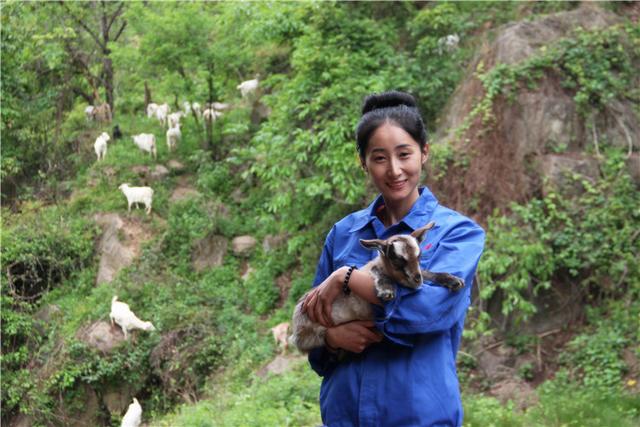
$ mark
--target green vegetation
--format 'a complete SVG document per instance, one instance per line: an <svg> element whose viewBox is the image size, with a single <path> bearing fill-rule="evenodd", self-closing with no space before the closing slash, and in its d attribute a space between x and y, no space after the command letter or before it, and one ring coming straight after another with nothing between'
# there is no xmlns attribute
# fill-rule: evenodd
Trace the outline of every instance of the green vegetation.
<svg viewBox="0 0 640 427"><path fill-rule="evenodd" d="M363 95L392 88L416 93L430 132L485 36L506 22L574 8L569 2L440 2L436 3L258 2L107 3L102 11L89 5L8 1L2 4L2 257L2 422L20 413L31 416L36 425L61 425L88 406L86 386L100 397L123 385L142 401L145 421L160 426L319 425L319 379L302 360L284 375L256 375L277 353L268 328L289 319L294 303L309 288L325 233L335 221L372 198L359 167L352 137ZM545 381L535 390L539 403L525 411L514 411L516 403L502 404L479 391L470 377L476 362L472 355L461 356L465 426L630 426L640 422L640 402L624 383L631 369L623 354L640 356L638 236L640 196L623 169L624 155L602 143L601 180L573 177L580 194L571 198L554 192L511 209L511 215L489 217L487 248L479 269L480 303L470 311L466 340L501 331L482 307L498 299L502 313L515 322L527 322L535 312L534 297L560 283L573 283L578 298L590 308L583 328L573 335L561 357L555 379ZM622 97L637 99L638 28L625 24L594 32L581 30L520 65L478 71L487 93L474 114L489 114L494 101L534 84L543 73L558 75L584 115ZM136 259L109 284L95 284L99 266L97 213L118 213L143 241ZM175 152L168 153L161 124L145 115L145 83L153 102L168 102L174 111L185 101L224 101L233 105L207 132L201 120L183 118L183 137ZM134 339L103 355L81 339L87 327L99 321L107 322L112 295L126 301L141 318L154 322L157 333L136 332ZM92 146L96 136L112 126L85 120L84 109L94 90L108 100L106 65L112 65L115 118L125 137L109 143L106 160L96 164ZM195 245L212 234L229 240L245 233L255 237L259 245L246 257L227 251L221 266L197 272L191 263ZM116 189L122 183L149 184L155 189L152 216L138 209L127 215L124 196ZM444 179L444 164L469 161L451 145L433 146L434 174ZM100 12L113 18L112 37L104 50L81 24L98 29ZM157 162L131 144L132 134L154 132L158 143ZM184 167L159 180L132 169L166 164L177 159ZM251 100L241 99L235 85L259 74L262 93ZM508 342L522 354L537 343L536 337L522 336ZM452 32L461 35L458 49L444 51L437 41ZM100 425L119 425L121 415L97 408ZM199 195L170 202L176 188L189 184ZM515 374L529 382L538 374L533 364L524 365ZM280 236L281 244L268 250L261 246L265 236Z"/></svg>

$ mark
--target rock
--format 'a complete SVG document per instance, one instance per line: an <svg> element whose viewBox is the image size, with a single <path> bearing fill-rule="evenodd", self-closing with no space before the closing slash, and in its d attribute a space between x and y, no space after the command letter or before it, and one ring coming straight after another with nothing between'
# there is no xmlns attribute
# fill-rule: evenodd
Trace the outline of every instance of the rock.
<svg viewBox="0 0 640 427"><path fill-rule="evenodd" d="M117 388L112 386L103 392L102 401L104 405L112 416L115 415L120 416L125 413L128 406L132 399L134 392L130 386L128 386L126 382L122 382L123 385Z"/></svg>
<svg viewBox="0 0 640 427"><path fill-rule="evenodd" d="M113 328L109 322L105 321L97 321L85 328L81 329L78 335L79 340L83 342L90 347L98 350L105 354L109 353L124 340L124 335L121 329L116 324Z"/></svg>
<svg viewBox="0 0 640 427"><path fill-rule="evenodd" d="M163 179L169 175L169 171L165 166L161 165L156 165L149 175L152 180L159 180Z"/></svg>
<svg viewBox="0 0 640 427"><path fill-rule="evenodd" d="M125 224L118 214L99 214L95 216L96 222L102 227L104 231L102 236L98 245L98 252L100 255L100 262L96 282L98 284L111 282L119 271L123 268L131 264L134 258L134 251L120 242L118 234Z"/></svg>
<svg viewBox="0 0 640 427"><path fill-rule="evenodd" d="M496 348L484 351L477 355L477 366L488 380L493 383L511 378L515 375L514 368L510 365L513 365L513 351L507 347L500 346Z"/></svg>
<svg viewBox="0 0 640 427"><path fill-rule="evenodd" d="M170 202L176 202L191 198L196 198L202 195L200 192L191 187L179 186L175 188L170 197Z"/></svg>
<svg viewBox="0 0 640 427"><path fill-rule="evenodd" d="M239 236L233 239L232 244L232 249L235 255L240 256L245 256L249 254L253 250L257 243L257 241L254 237L247 235Z"/></svg>
<svg viewBox="0 0 640 427"><path fill-rule="evenodd" d="M475 70L481 63L485 73L498 64L516 64L531 57L544 46L550 46L580 27L589 30L606 28L619 22L619 17L599 7L583 6L575 10L549 15L534 21L523 21L507 25L497 30L496 38L482 47L471 65L471 70L450 99L438 124L433 144L450 144L458 161L447 163L447 179L436 179L435 173L428 173L427 185L437 194L441 194L441 203L482 220L498 208L508 208L512 202L524 203L543 192L544 177L549 173L552 181L561 181L557 172L572 163L588 173L594 172L594 164L585 153L594 150L597 140L622 148L631 146L632 152L640 152L640 120L634 112L632 104L625 99L611 100L605 110L586 118L579 113L572 92L563 87L559 76L549 73L536 80L535 88L520 87L510 100L499 97L494 100L491 112L494 120L484 124L478 115L470 121L469 115L485 92Z"/></svg>
<svg viewBox="0 0 640 427"><path fill-rule="evenodd" d="M172 159L168 161L167 166L169 170L175 173L179 173L183 172L185 168L183 164L175 159Z"/></svg>
<svg viewBox="0 0 640 427"><path fill-rule="evenodd" d="M210 268L221 266L227 251L228 241L224 236L209 234L209 235L195 243L193 252L192 253L192 265L196 271L201 272Z"/></svg>
<svg viewBox="0 0 640 427"><path fill-rule="evenodd" d="M146 177L148 174L150 169L148 166L140 165L136 165L131 168L132 172L133 172L142 177Z"/></svg>
<svg viewBox="0 0 640 427"><path fill-rule="evenodd" d="M576 173L581 175L593 182L598 177L599 173L598 161L594 158L577 153L572 155L556 154L550 154L542 156L542 169L543 175L546 181L543 185L543 192L547 193L552 190L571 196L580 194L584 190L581 184L571 179L571 174Z"/></svg>
<svg viewBox="0 0 640 427"><path fill-rule="evenodd" d="M538 398L532 386L526 382L518 378L511 378L499 382L491 387L490 394L497 398L501 403L505 404L509 401L513 401L516 406L519 410L524 410L538 403Z"/></svg>
<svg viewBox="0 0 640 427"><path fill-rule="evenodd" d="M151 234L147 231L140 219L123 219L118 214L110 213L108 214L96 214L93 219L104 229L103 234L98 244L98 252L100 256L100 261L98 273L96 280L97 284L111 282L122 268L129 266L132 262L140 253L142 243L150 238ZM123 237L122 242L119 237Z"/></svg>
<svg viewBox="0 0 640 427"><path fill-rule="evenodd" d="M53 304L49 304L41 308L34 316L35 321L34 327L38 334L42 336L45 336L47 332L47 326L51 324L57 318L61 316L61 310L59 306Z"/></svg>
<svg viewBox="0 0 640 427"><path fill-rule="evenodd" d="M286 372L292 369L296 364L306 361L306 357L302 356L298 356L278 355L269 363L258 371L257 374L260 377L265 377L269 374L278 375Z"/></svg>
<svg viewBox="0 0 640 427"><path fill-rule="evenodd" d="M276 235L266 235L263 240L262 246L264 251L267 252L277 249L285 243L287 239L287 235L284 233Z"/></svg>

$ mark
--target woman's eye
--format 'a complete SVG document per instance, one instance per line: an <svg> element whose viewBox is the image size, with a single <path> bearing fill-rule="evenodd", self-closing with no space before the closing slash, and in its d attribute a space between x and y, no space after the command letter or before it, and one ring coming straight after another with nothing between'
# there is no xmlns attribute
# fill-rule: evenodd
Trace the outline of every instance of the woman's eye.
<svg viewBox="0 0 640 427"><path fill-rule="evenodd" d="M383 157L375 157L374 160L376 162L381 162L385 160L385 158Z"/></svg>
<svg viewBox="0 0 640 427"><path fill-rule="evenodd" d="M400 158L407 158L409 157L411 153L405 152L401 153L400 154Z"/></svg>

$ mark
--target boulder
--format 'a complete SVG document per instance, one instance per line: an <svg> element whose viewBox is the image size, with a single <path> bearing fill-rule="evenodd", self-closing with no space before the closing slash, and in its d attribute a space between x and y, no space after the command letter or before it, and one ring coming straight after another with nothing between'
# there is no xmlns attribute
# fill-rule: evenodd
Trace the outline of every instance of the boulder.
<svg viewBox="0 0 640 427"><path fill-rule="evenodd" d="M251 253L257 244L257 240L253 237L248 235L240 236L234 238L232 242L232 250L236 256L245 256Z"/></svg>
<svg viewBox="0 0 640 427"><path fill-rule="evenodd" d="M193 252L192 253L192 265L196 271L201 272L207 269L220 266L223 264L224 255L226 255L228 243L227 239L223 236L212 234L209 235L195 243Z"/></svg>
<svg viewBox="0 0 640 427"><path fill-rule="evenodd" d="M178 173L180 173L184 171L185 167L182 163L174 159L172 159L167 162L167 166L171 172Z"/></svg>
<svg viewBox="0 0 640 427"><path fill-rule="evenodd" d="M586 176L597 177L595 161L585 153L595 151L597 144L604 142L635 152L640 152L640 122L630 102L622 99L610 101L604 111L596 111L588 118L578 112L572 92L563 87L559 77L549 74L538 80L534 88L522 87L517 90L512 100L495 98L492 108L493 121L486 123L478 116L469 122L469 115L485 92L476 72L481 63L485 72L498 64L516 64L536 54L542 47L550 45L581 27L587 30L602 29L620 22L620 18L596 5L584 5L576 10L549 15L534 21L522 21L499 28L493 41L485 43L470 66L470 71L451 97L437 126L437 131L432 140L433 145L451 144L456 161L447 163L446 179L434 179L436 170L428 173L428 184L445 205L464 212L482 221L497 208L507 208L513 201L523 203L545 191L543 182L550 181L571 192L576 189L567 185L560 171L575 166Z"/></svg>
<svg viewBox="0 0 640 427"><path fill-rule="evenodd" d="M283 233L276 235L266 235L263 240L262 247L265 252L269 252L278 248L284 244L287 240L287 235Z"/></svg>
<svg viewBox="0 0 640 427"><path fill-rule="evenodd" d="M168 176L170 172L169 171L165 166L157 164L154 168L149 174L149 177L153 180L161 180Z"/></svg>
<svg viewBox="0 0 640 427"><path fill-rule="evenodd" d="M542 168L543 174L546 179L543 185L543 191L547 193L552 190L569 195L577 195L583 191L583 187L577 182L570 177L575 173L587 179L593 180L598 177L599 173L598 161L592 157L578 153L571 154L573 155L561 154L548 154L542 156Z"/></svg>
<svg viewBox="0 0 640 427"><path fill-rule="evenodd" d="M104 321L97 321L79 331L78 336L79 340L83 342L88 346L96 349L106 354L109 353L124 340L124 335L119 326L111 326L110 322Z"/></svg>

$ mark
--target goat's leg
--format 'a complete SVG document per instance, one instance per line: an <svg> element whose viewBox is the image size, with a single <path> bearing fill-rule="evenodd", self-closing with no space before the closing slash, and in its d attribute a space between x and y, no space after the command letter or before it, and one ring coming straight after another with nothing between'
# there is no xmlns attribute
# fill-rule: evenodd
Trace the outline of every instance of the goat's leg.
<svg viewBox="0 0 640 427"><path fill-rule="evenodd" d="M421 273L424 281L430 281L436 284L447 288L452 291L457 291L463 288L465 285L464 281L460 278L451 274L447 273L439 272L433 272L426 270L422 270Z"/></svg>
<svg viewBox="0 0 640 427"><path fill-rule="evenodd" d="M377 297L384 301L389 301L395 297L396 289L394 282L385 276L374 276L374 285Z"/></svg>

